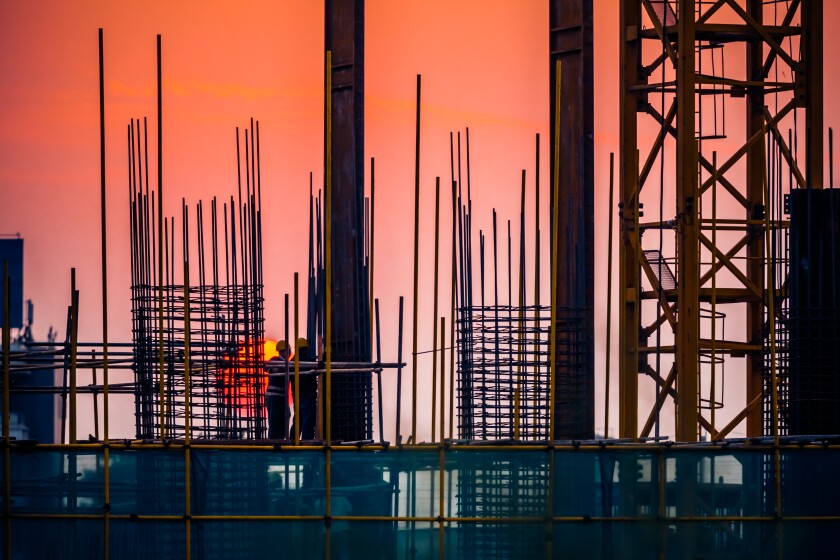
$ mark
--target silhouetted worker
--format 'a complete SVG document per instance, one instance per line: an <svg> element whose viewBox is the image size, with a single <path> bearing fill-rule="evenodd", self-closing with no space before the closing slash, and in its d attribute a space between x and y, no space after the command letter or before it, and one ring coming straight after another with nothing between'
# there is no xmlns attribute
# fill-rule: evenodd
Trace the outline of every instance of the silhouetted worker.
<svg viewBox="0 0 840 560"><path fill-rule="evenodd" d="M273 439L281 439L286 438L289 432L289 420L291 415L288 403L289 368L292 355L291 349L285 340L277 341L276 348L279 355L270 359L266 364L266 369L269 374L269 379L265 397L268 419L268 438Z"/></svg>
<svg viewBox="0 0 840 560"><path fill-rule="evenodd" d="M294 421L295 425L300 425L300 438L303 440L313 440L315 436L315 426L317 411L317 375L310 373L304 374L302 371L299 380L299 408L300 420L296 417ZM314 360L309 348L308 341L304 338L298 338L298 358L300 362L313 362ZM290 439L294 439L294 425L290 433ZM292 379L292 387L294 392L294 382Z"/></svg>

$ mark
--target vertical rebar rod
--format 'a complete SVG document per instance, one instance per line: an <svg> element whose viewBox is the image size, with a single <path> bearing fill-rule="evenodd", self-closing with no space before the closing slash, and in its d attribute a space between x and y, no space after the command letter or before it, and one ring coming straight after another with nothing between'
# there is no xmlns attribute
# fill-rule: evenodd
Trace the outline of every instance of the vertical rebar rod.
<svg viewBox="0 0 840 560"><path fill-rule="evenodd" d="M141 219L142 197L138 197L132 187L131 172L132 166L130 141L131 135L129 125L128 130L128 166L129 230L129 248L131 268L131 278L132 286L136 285L143 286L141 278L143 253L141 251L139 232ZM142 428L145 410L141 402L141 395L138 390L135 394L135 419L136 435L139 439L142 435ZM132 312L132 330L143 328L141 319ZM61 443L64 443L64 406L62 406L62 430ZM142 293L142 288L136 293L132 289L132 298L137 297ZM135 382L140 380L135 373Z"/></svg>
<svg viewBox="0 0 840 560"><path fill-rule="evenodd" d="M301 424L300 411L300 374L299 353L300 349L298 344L299 338L299 277L298 272L294 272L294 336L295 340L294 363L294 441L295 445L300 445L300 428Z"/></svg>
<svg viewBox="0 0 840 560"><path fill-rule="evenodd" d="M507 384L507 396L510 418L514 418L514 428L506 428L506 437L513 437L517 421L515 409L517 404L515 379L514 370L513 317L512 282L511 229L511 221L507 219L507 276L508 298L508 307L506 324L509 331L505 342L508 352L508 364L505 372Z"/></svg>
<svg viewBox="0 0 840 560"><path fill-rule="evenodd" d="M436 430L436 405L437 355L437 330L438 308L438 292L439 280L438 276L439 264L439 247L440 197L440 177L436 177L435 206L434 260L433 289L433 331L432 370L432 391L431 414L431 432L432 442L435 442ZM440 350L443 355L445 344L441 344Z"/></svg>
<svg viewBox="0 0 840 560"><path fill-rule="evenodd" d="M498 254L497 223L497 216L495 208L493 210L493 263L494 285L494 329L495 335L493 339L494 357L494 371L495 377L494 381L495 397L495 403L498 408L501 409L502 398L500 393L501 383L500 361L499 340L499 310L498 287ZM495 437L500 437L498 430L498 421L497 419ZM483 438L487 438L489 435L486 430Z"/></svg>
<svg viewBox="0 0 840 560"><path fill-rule="evenodd" d="M540 383L541 367L541 361L539 357L540 343L539 325L541 324L540 293L541 288L540 277L541 273L540 222L540 136L537 132L535 144L535 222L534 237L535 241L534 264L534 303L535 323L538 327L534 337L534 355L538 358L534 360L534 380L535 385L532 395L532 420L536 435L540 421L539 417L538 404L541 397L538 387Z"/></svg>
<svg viewBox="0 0 840 560"><path fill-rule="evenodd" d="M103 436L106 443L109 439L109 368L107 286L106 186L105 133L104 46L103 28L98 29L99 87L100 154L100 203L101 225L101 260L102 290L102 310L103 364L102 372L103 378ZM110 553L110 466L109 447L105 445L103 451L104 477L103 481L104 491L104 559L108 560ZM94 394L94 405L96 405L96 394ZM98 421L95 429L98 433ZM97 385L94 378L93 383Z"/></svg>
<svg viewBox="0 0 840 560"><path fill-rule="evenodd" d="M75 268L71 268L71 320L70 325L71 329L70 342L70 404L69 435L68 439L70 444L75 444L77 439L77 354L78 332L78 315L79 293L76 287L76 279Z"/></svg>
<svg viewBox="0 0 840 560"><path fill-rule="evenodd" d="M378 407L378 419L379 437L380 443L384 442L383 421L383 416L382 389L381 366L377 369ZM381 336L379 316L379 302L378 298L374 300L375 312L376 346L376 359L377 365L381 364Z"/></svg>
<svg viewBox="0 0 840 560"><path fill-rule="evenodd" d="M296 333L294 342L290 342L289 337L289 312L290 305L288 292L284 296L284 339L287 351L294 351L294 359L297 359L297 336ZM283 404L284 412L288 411L288 392L290 388L290 372L288 356L283 359L285 376L283 383L283 394L285 395ZM289 438L289 427L287 423L280 439L285 440ZM298 422L296 417L295 422Z"/></svg>
<svg viewBox="0 0 840 560"><path fill-rule="evenodd" d="M185 443L184 447L185 459L185 538L186 560L191 559L191 450L190 446L191 430L191 395L192 391L191 376L191 337L190 314L190 290L189 261L186 257L186 248L185 253L183 273L184 307L184 380L185 384L184 393L184 417ZM185 235L185 246L187 241Z"/></svg>
<svg viewBox="0 0 840 560"><path fill-rule="evenodd" d="M10 365L11 339L10 334L11 330L10 315L10 282L8 268L8 261L4 259L3 266L3 319L2 340L3 362L2 410L3 418L4 462L4 510L5 532L5 559L12 560L11 498L10 438Z"/></svg>
<svg viewBox="0 0 840 560"><path fill-rule="evenodd" d="M526 170L523 169L521 175L521 197L520 220L520 242L519 265L519 282L518 286L519 298L517 345L518 357L514 399L515 403L514 428L514 436L515 440L520 440L521 416L520 408L523 397L522 381L524 357L523 350L524 313L525 301L525 201L526 179ZM527 402L527 383L524 397ZM527 369L523 372L527 377ZM526 418L526 431L527 429L527 416Z"/></svg>
<svg viewBox="0 0 840 560"><path fill-rule="evenodd" d="M449 436L452 440L454 433L454 394L455 372L455 345L456 305L457 281L456 237L456 184L454 180L454 164L451 154L452 180L452 227L451 282L451 306L450 310L452 323L452 327L450 330L450 408L449 415L450 419L449 430ZM450 132L450 147L452 142L452 135ZM452 153L452 146L450 150Z"/></svg>
<svg viewBox="0 0 840 560"><path fill-rule="evenodd" d="M418 302L419 292L418 288L419 262L419 221L420 211L419 207L420 189L420 110L421 88L421 75L418 74L416 80L416 117L415 140L415 201L414 224L414 274L413 325L412 366L412 419L411 442L416 443L417 373L418 329Z"/></svg>
<svg viewBox="0 0 840 560"><path fill-rule="evenodd" d="M439 549L439 559L444 559L444 519L445 515L444 506L444 486L445 464L445 455L443 443L444 427L444 378L445 352L442 351L445 346L445 318L441 316L440 339L441 350L440 357L441 384L440 423L440 427L441 445L439 449L439 473L438 496L439 536L438 551ZM433 359L436 360L437 356L433 354Z"/></svg>
<svg viewBox="0 0 840 560"><path fill-rule="evenodd" d="M611 318L612 300L611 296L612 274L612 260L613 256L612 245L614 221L614 214L613 210L614 198L614 153L610 153L610 164L608 214L608 259L607 282L607 313L606 326L605 387L604 438L609 439L609 416L610 382L611 346Z"/></svg>
<svg viewBox="0 0 840 560"><path fill-rule="evenodd" d="M445 436L445 353L443 350L445 346L445 318L441 316L441 341L440 364L440 441L443 445ZM441 479L441 492L443 488L443 482Z"/></svg>
<svg viewBox="0 0 840 560"><path fill-rule="evenodd" d="M401 395L402 373L403 341L403 325L404 297L400 295L399 302L399 310L398 314L399 318L398 331L398 356L397 360L398 364L397 371L397 390L396 409L395 432L395 439L397 444L401 445L400 425L401 417Z"/></svg>
<svg viewBox="0 0 840 560"><path fill-rule="evenodd" d="M162 162L162 98L161 75L161 36L159 33L156 38L157 50L157 101L158 135L158 207L157 211L158 233L158 326L159 360L160 420L160 435L162 439L166 438L165 413L165 379L164 346L164 266L163 261L164 245L163 224L164 220L163 207Z"/></svg>
<svg viewBox="0 0 840 560"><path fill-rule="evenodd" d="M375 234L375 160L371 156L371 164L370 171L371 175L370 210L370 224L369 245L368 249L369 257L369 269L368 273L369 281L369 295L370 317L371 322L370 327L370 338L371 344L373 344L374 328L374 312L373 308L374 304L374 256Z"/></svg>
<svg viewBox="0 0 840 560"><path fill-rule="evenodd" d="M94 420L94 438L96 441L100 441L99 434L100 434L99 427L99 414L98 395L98 391L94 390L92 395L92 399ZM91 368L92 383L93 387L97 387L97 369L95 366ZM91 349L91 361L95 363L96 357L96 351Z"/></svg>
<svg viewBox="0 0 840 560"><path fill-rule="evenodd" d="M549 404L549 441L554 442L555 424L555 397L556 363L557 307L557 286L559 214L558 208L559 194L560 148L561 81L561 61L557 59L555 69L555 116L554 129L555 133L553 187L553 212L552 221L551 266L552 270L551 279L551 312L550 357Z"/></svg>

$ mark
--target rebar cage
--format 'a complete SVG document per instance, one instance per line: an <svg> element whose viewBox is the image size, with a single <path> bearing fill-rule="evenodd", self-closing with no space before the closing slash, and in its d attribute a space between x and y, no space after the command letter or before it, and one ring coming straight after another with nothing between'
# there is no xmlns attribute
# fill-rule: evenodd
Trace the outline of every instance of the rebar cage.
<svg viewBox="0 0 840 560"><path fill-rule="evenodd" d="M264 326L261 286L213 286L189 288L190 325L190 400L189 413L191 436L198 439L253 439L266 437L267 429L264 396L268 378L264 368ZM160 292L155 286L135 285L132 292L135 381L135 408L137 435L143 439L181 438L185 435L186 405L184 286L180 285L165 286ZM161 294L163 303L163 332L159 331Z"/></svg>
<svg viewBox="0 0 840 560"><path fill-rule="evenodd" d="M472 440L509 439L540 441L549 439L549 414L551 362L551 313L549 306L486 306L459 309L457 328L459 437ZM585 411L575 404L585 397L585 313L581 310L563 308L557 310L555 426L559 433L569 433L578 426Z"/></svg>

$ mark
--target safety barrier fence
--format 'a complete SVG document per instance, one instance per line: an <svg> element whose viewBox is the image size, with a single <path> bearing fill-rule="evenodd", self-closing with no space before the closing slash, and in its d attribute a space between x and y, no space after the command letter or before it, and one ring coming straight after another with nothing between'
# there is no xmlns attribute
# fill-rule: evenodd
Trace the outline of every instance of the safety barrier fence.
<svg viewBox="0 0 840 560"><path fill-rule="evenodd" d="M744 442L709 445L686 445L583 443L576 445L457 444L402 446L309 446L215 444L191 441L109 443L108 481L105 477L104 444L48 445L13 443L7 447L9 469L4 471L5 535L14 558L105 558L141 558L251 558L288 557L383 558L474 557L563 558L832 557L825 535L840 524L840 485L835 476L840 470L840 446L824 443L769 444ZM781 474L773 470L775 452L780 453ZM780 478L781 501L775 499L777 474Z"/></svg>

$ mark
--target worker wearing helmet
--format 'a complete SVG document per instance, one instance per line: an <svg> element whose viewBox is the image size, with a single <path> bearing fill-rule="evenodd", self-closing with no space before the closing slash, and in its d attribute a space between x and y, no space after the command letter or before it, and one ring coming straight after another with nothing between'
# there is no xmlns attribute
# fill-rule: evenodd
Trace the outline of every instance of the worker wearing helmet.
<svg viewBox="0 0 840 560"><path fill-rule="evenodd" d="M317 376L312 374L301 374L299 380L299 407L300 421L296 416L295 421L295 425L300 425L300 438L303 440L313 440L315 436L315 423L317 412ZM309 348L307 339L299 337L297 345L299 361L301 362L314 360ZM290 439L294 439L294 425L290 433Z"/></svg>
<svg viewBox="0 0 840 560"><path fill-rule="evenodd" d="M268 439L285 439L289 432L289 422L291 414L288 406L289 367L290 361L293 357L292 351L285 339L277 342L276 349L279 355L270 359L265 366L269 374L269 379L265 395L265 401L268 419Z"/></svg>

